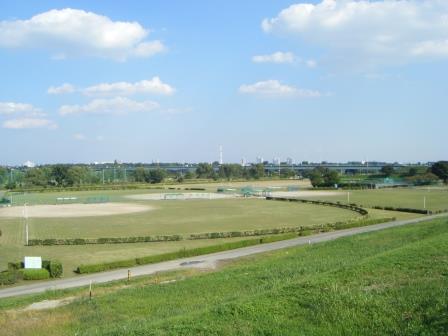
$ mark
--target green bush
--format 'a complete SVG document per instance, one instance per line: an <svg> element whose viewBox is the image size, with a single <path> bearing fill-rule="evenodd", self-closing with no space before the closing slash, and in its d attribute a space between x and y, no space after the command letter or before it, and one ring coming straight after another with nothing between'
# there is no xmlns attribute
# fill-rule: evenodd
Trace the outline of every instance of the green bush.
<svg viewBox="0 0 448 336"><path fill-rule="evenodd" d="M58 278L62 276L63 272L63 270L62 263L58 261L50 261L48 270L52 278Z"/></svg>
<svg viewBox="0 0 448 336"><path fill-rule="evenodd" d="M339 203L336 203L325 201L308 200L304 199L289 198L279 197L266 197L266 200L287 201L293 202L297 202L313 204L328 206L332 206L349 210L354 211L364 216L368 214L367 210L361 207L352 204L348 205Z"/></svg>
<svg viewBox="0 0 448 336"><path fill-rule="evenodd" d="M23 269L19 271L22 273L24 281L25 280L37 280L48 279L50 278L50 274L47 269L42 268L40 269Z"/></svg>
<svg viewBox="0 0 448 336"><path fill-rule="evenodd" d="M212 253L260 244L262 240L253 239L251 240L247 240L232 242L216 245L192 249L184 249L174 252L138 258L107 263L83 265L78 266L75 272L80 274L100 272L123 267L129 267L160 262L177 259Z"/></svg>
<svg viewBox="0 0 448 336"><path fill-rule="evenodd" d="M1 272L0 273L0 285L10 285L14 284L18 281L20 277L17 270L9 270Z"/></svg>
<svg viewBox="0 0 448 336"><path fill-rule="evenodd" d="M8 262L8 270L12 271L17 270L24 268L24 263L22 262Z"/></svg>
<svg viewBox="0 0 448 336"><path fill-rule="evenodd" d="M105 271L123 267L129 267L136 266L137 264L135 259L127 259L129 260L124 260L106 263L96 264L82 265L78 266L75 272L80 273L78 274L92 273Z"/></svg>

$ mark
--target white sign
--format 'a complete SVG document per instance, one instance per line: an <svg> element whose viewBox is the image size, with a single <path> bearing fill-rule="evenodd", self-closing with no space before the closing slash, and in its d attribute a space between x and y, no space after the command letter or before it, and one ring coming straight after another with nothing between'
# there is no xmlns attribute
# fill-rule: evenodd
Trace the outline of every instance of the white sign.
<svg viewBox="0 0 448 336"><path fill-rule="evenodd" d="M25 269L41 269L42 267L42 258L40 257L24 257L24 265Z"/></svg>

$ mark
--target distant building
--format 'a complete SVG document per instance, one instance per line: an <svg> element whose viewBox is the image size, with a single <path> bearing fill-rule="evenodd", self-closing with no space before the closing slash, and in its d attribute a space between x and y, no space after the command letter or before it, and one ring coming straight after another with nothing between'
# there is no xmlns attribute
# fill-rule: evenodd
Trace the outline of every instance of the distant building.
<svg viewBox="0 0 448 336"><path fill-rule="evenodd" d="M286 160L286 163L289 165L293 165L294 164L294 160L292 158L288 157Z"/></svg>
<svg viewBox="0 0 448 336"><path fill-rule="evenodd" d="M256 163L259 164L264 162L263 157L257 157L256 159Z"/></svg>
<svg viewBox="0 0 448 336"><path fill-rule="evenodd" d="M23 166L29 168L33 168L37 165L35 163L30 161L27 161L23 163Z"/></svg>
<svg viewBox="0 0 448 336"><path fill-rule="evenodd" d="M278 158L274 158L272 162L274 163L272 164L279 165L280 163L280 158L276 157Z"/></svg>

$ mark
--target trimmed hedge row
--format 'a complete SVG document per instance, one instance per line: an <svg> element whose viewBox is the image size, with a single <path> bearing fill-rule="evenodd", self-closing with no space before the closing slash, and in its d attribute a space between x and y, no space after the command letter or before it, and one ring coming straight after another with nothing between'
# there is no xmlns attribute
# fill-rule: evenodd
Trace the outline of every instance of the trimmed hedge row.
<svg viewBox="0 0 448 336"><path fill-rule="evenodd" d="M48 271L51 278L58 278L62 276L63 272L63 267L61 262L56 260L43 260L42 263L42 269L44 269ZM24 263L20 261L21 262L9 262L8 265L8 271L13 272L19 272L23 273L23 272L28 270L29 269L24 269ZM23 278L26 280L28 279Z"/></svg>
<svg viewBox="0 0 448 336"><path fill-rule="evenodd" d="M155 242L178 241L184 238L180 235L165 235L163 236L155 236L133 237L121 237L99 238L85 238L63 239L31 239L27 242L29 246L44 245L76 245L99 244L107 244L130 243Z"/></svg>
<svg viewBox="0 0 448 336"><path fill-rule="evenodd" d="M43 268L39 269L22 269L18 272L22 274L24 280L36 280L49 279L50 277L50 273L47 269Z"/></svg>
<svg viewBox="0 0 448 336"><path fill-rule="evenodd" d="M274 197L266 197L266 200L287 201L293 202L297 202L313 204L327 206L331 206L340 208L353 211L358 213L364 216L368 215L368 211L365 209L361 207L354 204L344 204L337 202L337 203L326 201L313 200L301 199L294 198Z"/></svg>
<svg viewBox="0 0 448 336"><path fill-rule="evenodd" d="M387 206L372 206L373 209L387 210L390 211L404 212L422 214L432 214L433 212L429 210L418 209L408 208L395 207Z"/></svg>
<svg viewBox="0 0 448 336"><path fill-rule="evenodd" d="M98 272L110 270L123 267L130 267L134 266L154 263L176 259L200 255L228 250L238 248L260 244L263 239L255 239L251 240L245 240L198 248L192 249L184 249L174 252L138 258L106 263L83 265L78 266L75 272L81 274Z"/></svg>
<svg viewBox="0 0 448 336"><path fill-rule="evenodd" d="M294 231L276 235L263 237L259 239L254 239L238 241L191 249L184 249L174 252L137 258L106 263L81 265L76 268L75 272L81 274L100 272L114 269L154 263L195 256L213 253L261 244L290 239L300 236L306 236L317 233L363 226L372 225L395 220L395 218L381 218L379 219L367 219L319 225L312 227L306 227L288 228Z"/></svg>

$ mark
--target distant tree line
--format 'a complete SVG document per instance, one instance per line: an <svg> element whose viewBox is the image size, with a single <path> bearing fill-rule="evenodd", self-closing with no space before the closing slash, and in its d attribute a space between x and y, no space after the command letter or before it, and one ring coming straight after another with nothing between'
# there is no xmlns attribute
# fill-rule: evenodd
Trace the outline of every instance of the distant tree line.
<svg viewBox="0 0 448 336"><path fill-rule="evenodd" d="M382 177L394 177L401 178L410 183L416 185L424 185L436 183L437 181L441 180L445 183L448 183L448 161L440 161L435 163L430 167L413 167L396 170L392 165L387 165L382 167L381 171Z"/></svg>
<svg viewBox="0 0 448 336"><path fill-rule="evenodd" d="M267 172L263 163L244 166L237 164L222 164L215 163L199 163L194 170L172 172L162 167L151 167L135 166L130 169L116 165L107 168L107 172L93 168L87 165L77 165L59 164L43 166L21 170L12 170L0 166L0 185L9 189L13 189L17 187L39 187L43 188L50 187L69 187L85 185L93 185L106 183L129 182L149 183L154 184L163 182L168 179L172 181L182 182L186 180L196 179L233 180L243 179L248 180L255 180L275 176L283 178L291 178L297 175L293 169L284 167L274 172ZM411 183L418 185L430 184L441 180L448 184L448 161L440 161L435 163L430 167L416 166L405 168L396 169L392 166L384 166L379 174L372 177L400 177ZM311 171L303 173L304 177L309 178L314 187L333 187L341 182L341 176L337 171L322 167L317 167ZM21 173L16 175L17 171Z"/></svg>

